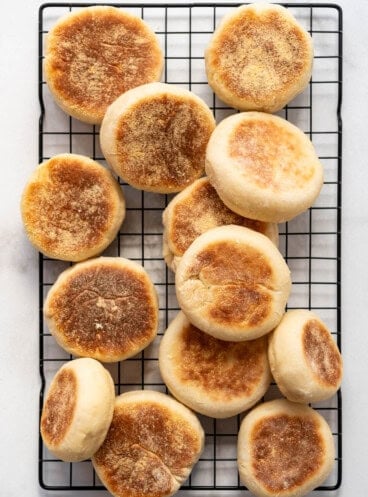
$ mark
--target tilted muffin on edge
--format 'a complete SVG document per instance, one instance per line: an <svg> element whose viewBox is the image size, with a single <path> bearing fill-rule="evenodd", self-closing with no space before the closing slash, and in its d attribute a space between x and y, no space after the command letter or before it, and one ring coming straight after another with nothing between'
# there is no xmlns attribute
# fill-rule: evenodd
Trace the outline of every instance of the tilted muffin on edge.
<svg viewBox="0 0 368 497"><path fill-rule="evenodd" d="M341 355L331 333L321 319L313 312L302 309L296 309L285 313L281 321L270 336L268 355L273 376L281 392L290 400L296 402L309 403L324 400L333 396L341 385L343 371L343 367Z"/></svg>
<svg viewBox="0 0 368 497"><path fill-rule="evenodd" d="M110 374L98 361L90 358L82 358L67 362L61 367L53 378L45 398L42 412L40 429L42 438L46 447L57 457L68 462L82 461L89 458L99 449L105 438L112 419L115 399L115 393L114 384Z"/></svg>

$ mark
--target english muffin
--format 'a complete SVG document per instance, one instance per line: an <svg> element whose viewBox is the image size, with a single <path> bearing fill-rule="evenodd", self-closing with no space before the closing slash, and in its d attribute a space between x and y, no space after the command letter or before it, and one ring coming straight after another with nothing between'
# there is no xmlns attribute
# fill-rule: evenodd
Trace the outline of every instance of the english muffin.
<svg viewBox="0 0 368 497"><path fill-rule="evenodd" d="M248 227L267 236L277 245L278 241L278 226L274 223L267 223L245 218L228 209L218 196L215 190L209 182L208 178L204 177L197 180L191 185L174 197L163 212L163 252L164 258L169 267L174 271L184 253L190 245L198 236L212 228L219 226L233 224Z"/></svg>
<svg viewBox="0 0 368 497"><path fill-rule="evenodd" d="M125 393L117 397L112 422L105 441L92 459L93 465L102 482L114 497L146 496L151 497L168 497L174 494L187 478L202 452L204 444L204 432L197 418L190 410L167 395L154 391L144 390Z"/></svg>
<svg viewBox="0 0 368 497"><path fill-rule="evenodd" d="M157 37L148 25L138 17L117 8L104 6L93 6L69 13L57 21L47 35L46 42L44 69L47 84L56 102L65 112L82 121L93 124L100 124L108 106L121 94L134 87L160 79L163 65L163 55Z"/></svg>
<svg viewBox="0 0 368 497"><path fill-rule="evenodd" d="M211 229L197 238L183 255L176 272L176 294L180 307L194 326L220 340L235 341L253 340L271 331L279 322L285 311L285 306L291 287L290 272L281 254L275 246L266 236L244 227L230 225Z"/></svg>
<svg viewBox="0 0 368 497"><path fill-rule="evenodd" d="M119 361L136 354L148 345L156 336L158 325L158 302L155 288L144 268L135 262L119 257L102 257L77 264L61 273L49 292L44 304L44 316L49 329L61 347L71 354L94 358L104 362L112 362Z"/></svg>
<svg viewBox="0 0 368 497"><path fill-rule="evenodd" d="M311 206L319 194L323 184L323 169L312 144L308 137L294 125L279 117L259 112L247 112L233 115L223 120L217 127L211 137L207 148L206 159L206 172L210 181L221 199L229 209L243 216L267 222L283 222L293 218Z"/></svg>
<svg viewBox="0 0 368 497"><path fill-rule="evenodd" d="M267 337L262 337L256 340L241 342L232 342L219 340L203 332L191 324L181 311L170 324L161 341L159 352L159 365L162 378L172 394L180 401L197 412L215 418L226 418L237 414L248 409L261 399L270 385L271 377L267 356Z"/></svg>
<svg viewBox="0 0 368 497"><path fill-rule="evenodd" d="M261 404L252 410L243 420L240 429L238 439L238 467L241 481L258 497L301 497L307 494L322 483L327 477L333 468L335 453L332 433L327 423L321 415L306 405L292 403L284 399L279 399Z"/></svg>
<svg viewBox="0 0 368 497"><path fill-rule="evenodd" d="M193 93L175 86L162 83L151 83L131 90L119 97L108 109L102 123L100 134L101 149L111 168L129 184L138 189L161 193L179 192L202 175L204 170L206 145L215 126L215 120L208 106L197 96Z"/></svg>
<svg viewBox="0 0 368 497"><path fill-rule="evenodd" d="M125 216L125 200L120 186L108 170L88 157L74 154L59 154L39 165L32 174L23 192L21 203L21 210L24 227L30 241L38 250L48 257L58 259L70 261L80 261L100 254L113 240L117 234Z"/></svg>
<svg viewBox="0 0 368 497"><path fill-rule="evenodd" d="M73 462L88 459L96 452L104 440L111 422L114 408L115 396L114 384L110 374L99 362L88 358L82 358L65 363L56 374L51 383L44 402L41 419L41 433L44 444L55 456L65 461Z"/></svg>
<svg viewBox="0 0 368 497"><path fill-rule="evenodd" d="M206 70L209 84L217 95L226 103L240 110L255 110L267 112L276 112L306 88L311 76L313 60L313 49L312 38L287 9L279 5L264 3L259 3L240 7L227 15L217 28L205 52Z"/></svg>
<svg viewBox="0 0 368 497"><path fill-rule="evenodd" d="M334 395L340 386L342 380L343 370L342 359L337 346L329 330L319 317L309 310L299 310L287 311L283 318L270 337L269 346L269 359L274 378L281 392L291 401L305 403L315 402L326 399Z"/></svg>

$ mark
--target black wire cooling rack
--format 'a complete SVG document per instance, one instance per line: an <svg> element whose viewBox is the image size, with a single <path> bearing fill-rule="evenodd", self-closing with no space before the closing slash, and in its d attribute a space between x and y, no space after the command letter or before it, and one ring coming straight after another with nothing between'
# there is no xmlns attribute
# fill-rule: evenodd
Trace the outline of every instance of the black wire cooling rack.
<svg viewBox="0 0 368 497"><path fill-rule="evenodd" d="M304 308L314 310L328 324L339 346L341 334L340 259L342 126L340 113L342 93L342 11L338 5L319 3L302 3L298 4L285 4L313 37L315 52L313 77L307 89L287 106L280 114L301 128L312 140L325 169L325 184L314 206L290 222L280 226L280 248L291 270L293 286L287 308ZM160 326L157 340L137 356L117 364L107 366L115 381L117 394L130 390L148 388L166 392L158 371L157 360L158 343L168 324L178 311L173 276L164 263L161 252L162 240L161 214L171 197L138 191L121 182L126 197L127 215L118 237L104 254L128 257L143 264L155 283L160 300ZM212 109L218 121L235 111L216 98L209 88L205 75L203 53L210 36L223 15L240 4L130 4L109 4L129 11L144 19L156 31L165 54L164 81L192 90L204 99ZM81 123L65 115L54 103L49 93L43 77L43 60L44 40L48 30L60 16L70 11L94 4L76 3L46 3L39 8L39 96L41 111L39 126L39 162L59 153L66 152L81 153L105 164L98 142L98 127ZM244 495L244 489L239 480L236 464L236 440L240 422L240 416L224 420L216 420L200 416L206 435L206 448L190 477L181 490L204 491L197 495L205 495L206 491L231 491L231 496ZM45 392L52 377L63 363L72 358L57 346L43 320L42 308L45 296L57 277L69 264L39 255L39 300L40 372L42 383L40 395L40 414ZM44 446L39 438L39 481L42 488L53 490L104 490L89 461L78 463L65 463L55 459ZM332 491L340 487L342 471L342 442L341 395L339 391L332 399L313 406L326 418L332 429L337 455L333 472L327 481L317 490ZM269 399L279 396L274 384L264 398Z"/></svg>

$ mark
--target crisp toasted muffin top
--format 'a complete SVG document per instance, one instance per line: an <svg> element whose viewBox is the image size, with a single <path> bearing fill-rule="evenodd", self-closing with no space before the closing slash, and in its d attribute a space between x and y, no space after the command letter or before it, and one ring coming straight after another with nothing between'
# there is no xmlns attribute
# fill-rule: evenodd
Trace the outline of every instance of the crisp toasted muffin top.
<svg viewBox="0 0 368 497"><path fill-rule="evenodd" d="M47 38L45 64L45 76L50 89L56 100L66 112L83 121L97 124L101 122L108 106L120 95L130 89L143 84L159 80L163 64L163 56L156 36L146 23L139 18L114 7L94 6L70 13L59 20L50 31Z"/></svg>

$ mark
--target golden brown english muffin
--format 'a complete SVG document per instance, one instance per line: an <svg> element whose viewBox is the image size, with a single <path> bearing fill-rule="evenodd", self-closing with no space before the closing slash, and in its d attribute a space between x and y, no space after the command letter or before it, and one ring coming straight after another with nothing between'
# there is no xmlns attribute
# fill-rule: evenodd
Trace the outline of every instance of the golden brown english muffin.
<svg viewBox="0 0 368 497"><path fill-rule="evenodd" d="M190 410L167 395L154 391L144 390L125 393L117 397L111 426L104 442L92 460L94 468L102 482L114 497L168 497L174 494L189 475L203 450L204 442L204 432L197 418Z"/></svg>
<svg viewBox="0 0 368 497"><path fill-rule="evenodd" d="M41 433L44 444L55 456L65 461L80 461L90 458L98 449L104 440L112 419L115 399L114 384L110 374L99 362L89 358L84 358L71 361L63 365L56 374L51 383L44 402L41 419Z"/></svg>
<svg viewBox="0 0 368 497"><path fill-rule="evenodd" d="M21 203L21 210L24 227L31 243L41 252L45 255L52 258L70 261L80 261L100 254L113 240L117 234L125 216L125 200L120 186L111 173L98 163L87 157L74 154L61 154L55 156L38 166L31 176L23 192Z"/></svg>
<svg viewBox="0 0 368 497"><path fill-rule="evenodd" d="M226 206L241 215L254 219L270 222L283 222L289 220L304 211L313 204L323 186L323 169L312 143L306 135L294 125L279 117L259 112L247 112L233 115L223 120L216 128L208 144L206 156L206 172L211 183Z"/></svg>
<svg viewBox="0 0 368 497"><path fill-rule="evenodd" d="M319 317L310 311L301 309L286 312L283 318L270 337L269 346L269 357L272 373L281 392L290 400L296 402L309 403L327 399L336 393L342 381L343 369L342 359L337 346L329 330Z"/></svg>
<svg viewBox="0 0 368 497"><path fill-rule="evenodd" d="M163 213L163 223L164 227L163 238L163 253L165 261L174 272L182 256L189 246L198 236L212 228L219 226L233 224L247 227L268 236L277 246L278 242L278 226L274 223L267 223L245 218L228 209L218 196L215 190L209 182L208 178L204 177L197 180L173 198Z"/></svg>
<svg viewBox="0 0 368 497"><path fill-rule="evenodd" d="M285 306L291 287L290 272L281 254L275 246L266 236L244 227L230 225L211 229L197 238L183 255L176 272L176 293L179 304L182 310L193 325L220 340L235 341L253 340L271 331L279 322L285 311Z"/></svg>
<svg viewBox="0 0 368 497"><path fill-rule="evenodd" d="M205 52L206 71L209 83L216 94L226 103L240 110L255 110L267 112L276 112L305 89L311 77L313 60L313 46L311 37L287 9L278 5L263 3L259 3L240 7L227 15L216 30Z"/></svg>
<svg viewBox="0 0 368 497"><path fill-rule="evenodd" d="M46 52L44 66L46 82L56 102L65 112L82 121L93 124L100 124L108 106L121 94L134 87L160 79L163 65L163 57L157 37L147 24L138 17L117 8L104 6L92 6L70 13L60 19L49 32L46 41Z"/></svg>
<svg viewBox="0 0 368 497"><path fill-rule="evenodd" d="M151 83L131 90L120 97L108 108L101 127L100 136L101 148L106 159L114 171L133 187L151 192L166 193L181 191L204 173L204 168L206 147L211 134L215 127L215 121L212 113L204 101L193 93L175 86L162 83Z"/></svg>
<svg viewBox="0 0 368 497"><path fill-rule="evenodd" d="M180 401L195 411L214 418L226 418L247 410L259 401L270 385L271 377L267 356L267 337L262 337L256 340L241 342L232 342L219 340L203 332L191 324L181 311L168 327L160 344L159 355L159 365L162 378L172 394Z"/></svg>
<svg viewBox="0 0 368 497"><path fill-rule="evenodd" d="M44 304L44 316L49 329L61 347L71 354L94 358L104 362L114 362L133 356L147 346L156 337L158 325L158 302L155 288L144 268L135 262L119 257L102 257L77 264L61 273L49 292Z"/></svg>
<svg viewBox="0 0 368 497"><path fill-rule="evenodd" d="M243 420L240 429L238 439L238 467L241 481L258 497L301 497L307 494L322 483L327 477L333 468L335 453L333 438L330 428L324 418L318 413L306 405L292 403L284 399L279 399L261 404L252 410Z"/></svg>

